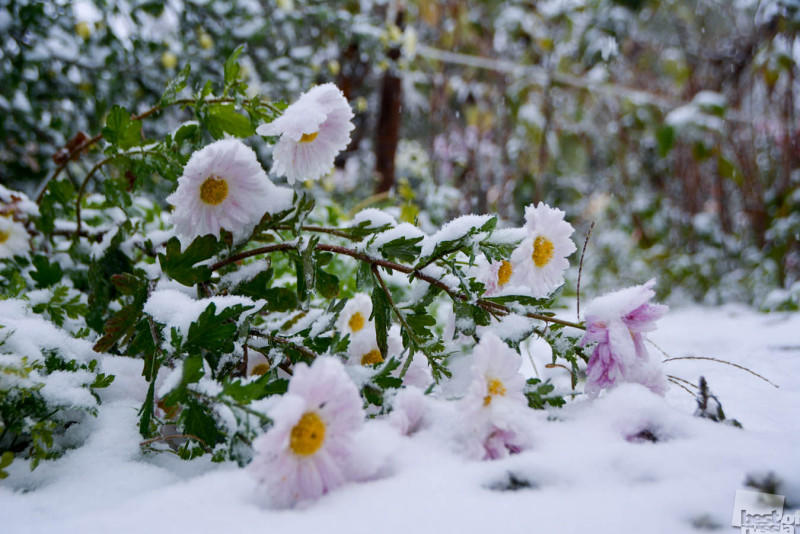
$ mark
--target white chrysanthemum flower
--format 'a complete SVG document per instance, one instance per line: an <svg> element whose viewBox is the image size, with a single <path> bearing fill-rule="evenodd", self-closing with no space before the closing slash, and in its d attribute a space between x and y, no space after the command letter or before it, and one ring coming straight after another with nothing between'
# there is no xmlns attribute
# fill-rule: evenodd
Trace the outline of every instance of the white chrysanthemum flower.
<svg viewBox="0 0 800 534"><path fill-rule="evenodd" d="M269 413L275 424L253 443L256 454L248 469L258 480L267 496L269 505L278 508L289 507L302 500L315 499L347 482L359 478L359 467L354 456L353 436L363 425L364 413L358 391L339 361L329 357L319 357L310 368L302 362L296 366L287 392Z"/></svg>
<svg viewBox="0 0 800 534"><path fill-rule="evenodd" d="M564 218L564 212L540 202L537 206L528 206L525 213L526 225L529 235L512 253L511 263L513 267L512 282L514 286L529 287L534 297L546 297L564 282L564 271L570 266L567 257L577 249L571 238L574 229Z"/></svg>
<svg viewBox="0 0 800 534"><path fill-rule="evenodd" d="M382 363L384 359L379 349L375 333L374 328L370 327L352 336L348 348L348 363L354 365L372 365Z"/></svg>
<svg viewBox="0 0 800 534"><path fill-rule="evenodd" d="M485 288L484 295L489 296L496 295L502 291L509 288L514 270L513 265L509 260L494 261L490 262L487 258L481 256L476 260L477 273L476 278L483 283Z"/></svg>
<svg viewBox="0 0 800 534"><path fill-rule="evenodd" d="M343 335L348 334L352 337L363 331L373 329L372 324L369 320L372 312L372 304L370 296L364 293L357 293L346 303L339 316L336 323L336 327Z"/></svg>
<svg viewBox="0 0 800 534"><path fill-rule="evenodd" d="M23 225L6 216L0 216L0 259L5 258L10 258L17 255L25 255L29 247L29 234Z"/></svg>
<svg viewBox="0 0 800 534"><path fill-rule="evenodd" d="M471 369L472 379L466 398L468 403L475 406L490 407L494 401L507 402L527 405L527 401L523 391L525 382L524 378L520 372L521 357L495 334L487 331L476 346L473 355L474 361Z"/></svg>
<svg viewBox="0 0 800 534"><path fill-rule="evenodd" d="M350 143L350 133L354 128L352 121L354 115L341 90L331 83L326 83L312 88L286 109L281 116L270 123L259 126L256 133L266 136L281 136L273 151L273 164L271 172L280 176L285 176L289 182L319 179L330 171L334 164L335 157Z"/></svg>
<svg viewBox="0 0 800 534"><path fill-rule="evenodd" d="M218 140L194 153L186 164L183 174L178 180L178 188L166 200L175 207L172 215L178 235L189 239L208 234L219 236L222 229L230 231L236 240L246 237L266 212L272 213L287 208L291 203L291 191L274 185L267 176L252 149L237 139Z"/></svg>
<svg viewBox="0 0 800 534"><path fill-rule="evenodd" d="M247 365L247 371L246 375L249 377L254 376L258 376L266 374L271 369L271 362L261 353L252 349L248 354Z"/></svg>
<svg viewBox="0 0 800 534"><path fill-rule="evenodd" d="M463 413L465 441L468 453L472 456L486 460L499 458L519 452L528 446L528 437L524 427L517 423L521 418L520 410L527 409L527 400L524 393L525 380L520 371L521 357L492 332L486 332L473 352L472 381L464 399L465 409Z"/></svg>

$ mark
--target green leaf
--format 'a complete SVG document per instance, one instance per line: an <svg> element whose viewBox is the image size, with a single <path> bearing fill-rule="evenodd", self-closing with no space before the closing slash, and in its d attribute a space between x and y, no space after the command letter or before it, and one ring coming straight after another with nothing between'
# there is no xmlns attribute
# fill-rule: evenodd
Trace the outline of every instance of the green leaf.
<svg viewBox="0 0 800 534"><path fill-rule="evenodd" d="M490 232L496 227L497 221L497 217L492 217L479 226L472 226L458 237L451 240L443 240L438 242L430 254L419 259L414 269L421 269L439 259L456 252L461 251L472 257L472 237L480 233Z"/></svg>
<svg viewBox="0 0 800 534"><path fill-rule="evenodd" d="M112 348L117 342L125 336L133 333L139 317L141 313L141 306L135 304L131 304L124 307L109 318L103 327L104 335L93 345L93 350L97 352L106 352Z"/></svg>
<svg viewBox="0 0 800 534"><path fill-rule="evenodd" d="M245 49L245 45L242 44L236 47L236 48L225 61L224 68L224 85L227 87L234 83L238 80L240 70L240 66L238 62L238 59Z"/></svg>
<svg viewBox="0 0 800 534"><path fill-rule="evenodd" d="M177 95L185 88L191 68L188 62L177 75L176 77L169 81L161 98L160 103L162 107L172 104L177 99Z"/></svg>
<svg viewBox="0 0 800 534"><path fill-rule="evenodd" d="M316 287L321 296L327 299L335 298L339 293L339 279L334 275L328 273L321 268L317 268L316 277Z"/></svg>
<svg viewBox="0 0 800 534"><path fill-rule="evenodd" d="M379 247L380 252L388 259L398 259L405 262L411 262L417 259L421 251L421 247L417 244L424 239L424 236L409 238L403 236L388 242Z"/></svg>
<svg viewBox="0 0 800 534"><path fill-rule="evenodd" d="M248 137L254 134L255 130L252 125L249 118L236 112L233 104L214 104L208 106L206 111L207 123L206 125L209 131L215 138L220 139L227 133L240 138Z"/></svg>
<svg viewBox="0 0 800 534"><path fill-rule="evenodd" d="M223 390L223 394L229 396L238 403L245 404L273 395L281 395L287 391L288 387L288 380L284 379L276 379L268 374L266 374L251 382L244 384L238 379L225 384Z"/></svg>
<svg viewBox="0 0 800 534"><path fill-rule="evenodd" d="M281 287L266 289L263 297L267 302L267 308L269 311L284 312L298 307L299 303L297 293L289 289Z"/></svg>
<svg viewBox="0 0 800 534"><path fill-rule="evenodd" d="M214 235L208 235L197 237L184 252L181 252L180 242L177 237L171 238L166 244L166 254L159 254L159 259L163 272L180 283L189 286L206 281L211 277L212 271L205 265L194 267L195 264L210 258L216 253L220 245Z"/></svg>
<svg viewBox="0 0 800 534"><path fill-rule="evenodd" d="M233 294L246 296L255 299L267 298L268 292L270 288L270 284L273 274L273 270L269 268L260 272L256 276L249 280L246 280L236 285L232 292Z"/></svg>
<svg viewBox="0 0 800 534"><path fill-rule="evenodd" d="M137 120L132 120L129 112L124 108L120 106L114 106L109 113L106 120L106 126L102 129L103 136L107 141L114 145L118 145L120 149L128 149L134 146L138 146L142 143L141 132L141 121Z"/></svg>
<svg viewBox="0 0 800 534"><path fill-rule="evenodd" d="M94 382L90 386L90 388L95 389L100 389L108 387L114 381L115 377L114 375L106 375L101 373L96 376Z"/></svg>
<svg viewBox="0 0 800 534"><path fill-rule="evenodd" d="M63 270L57 262L50 263L46 257L42 255L38 255L33 258L32 264L37 269L30 273L31 278L35 281L38 288L44 288L49 287L61 281L63 274Z"/></svg>
<svg viewBox="0 0 800 534"><path fill-rule="evenodd" d="M217 427L214 417L210 413L211 408L194 401L189 401L184 407L179 418L179 422L185 434L189 434L200 438L207 446L212 447L217 443L224 440L225 436Z"/></svg>
<svg viewBox="0 0 800 534"><path fill-rule="evenodd" d="M376 330L377 344L384 360L388 358L388 345L387 338L390 325L391 311L391 305L381 286L376 283L371 296L373 308L373 316Z"/></svg>
<svg viewBox="0 0 800 534"><path fill-rule="evenodd" d="M674 145L676 135L675 134L675 128L671 126L664 126L657 131L656 135L659 155L663 158L670 152Z"/></svg>
<svg viewBox="0 0 800 534"><path fill-rule="evenodd" d="M190 326L184 349L189 352L200 352L204 350L214 353L228 353L234 350L233 340L237 332L237 327L235 321L242 313L254 307L239 304L225 308L220 313L216 315L216 306L212 301L198 318Z"/></svg>

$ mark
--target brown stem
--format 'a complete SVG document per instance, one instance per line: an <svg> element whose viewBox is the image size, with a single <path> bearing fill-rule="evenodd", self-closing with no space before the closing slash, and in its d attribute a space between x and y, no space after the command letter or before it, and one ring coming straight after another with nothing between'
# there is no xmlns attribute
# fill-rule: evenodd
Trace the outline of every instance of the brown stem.
<svg viewBox="0 0 800 534"><path fill-rule="evenodd" d="M280 336L276 336L260 332L256 330L250 330L249 335L255 337L260 337L281 345L288 346L300 352L310 359L315 359L319 357L316 353L305 347Z"/></svg>
<svg viewBox="0 0 800 534"><path fill-rule="evenodd" d="M369 256L368 254L337 245L323 244L316 244L316 250L331 252L352 257L363 262L411 275L446 292L453 298L464 301L470 301L469 296L451 288L439 280L407 266L386 260ZM217 270L222 267L243 259L254 256L279 251L296 250L296 245L284 243L249 250L232 256L218 262L211 266L211 270ZM586 328L581 324L537 313L527 312L524 316L551 323L560 324L583 330ZM503 312L505 314L511 313L510 309L504 305L481 299L477 299L475 304L487 311Z"/></svg>

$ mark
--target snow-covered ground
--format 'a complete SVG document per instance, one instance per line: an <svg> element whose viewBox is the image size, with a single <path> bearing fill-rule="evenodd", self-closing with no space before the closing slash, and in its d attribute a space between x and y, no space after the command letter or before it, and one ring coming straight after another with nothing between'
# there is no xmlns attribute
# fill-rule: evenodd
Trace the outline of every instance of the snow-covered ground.
<svg viewBox="0 0 800 534"><path fill-rule="evenodd" d="M103 396L103 403L85 444L57 461L43 463L32 473L19 461L11 465L11 476L0 485L0 533L71 533L214 532L243 534L252 532L441 533L585 532L632 533L735 532L730 525L735 490L744 488L745 478L773 472L783 483L780 489L792 509L800 506L800 314L758 314L742 307L688 308L668 313L650 338L671 356L711 356L745 365L779 385L778 389L739 369L706 360L681 360L665 363L667 373L695 382L703 374L730 418L738 419L743 430L694 417L695 400L674 384L664 399L637 385L625 385L593 400L579 399L563 409L529 412L535 442L529 450L502 460L482 462L463 459L434 426L403 438L387 422L369 421L358 440L370 450L369 461L380 462L382 477L369 482L350 484L316 501L288 511L267 510L258 505L256 485L247 472L231 464L212 464L206 460L185 462L167 454L143 456L138 446L137 411L145 392L139 360L107 358L103 367L118 378ZM538 369L556 375L559 369L545 369L546 353L534 350ZM659 442L625 439L647 429ZM526 487L506 492L511 479Z"/></svg>

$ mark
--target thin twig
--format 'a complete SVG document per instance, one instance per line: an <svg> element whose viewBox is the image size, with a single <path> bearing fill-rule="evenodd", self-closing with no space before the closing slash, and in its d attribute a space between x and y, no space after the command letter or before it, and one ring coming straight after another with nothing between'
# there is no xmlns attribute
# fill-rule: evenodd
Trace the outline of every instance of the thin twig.
<svg viewBox="0 0 800 534"><path fill-rule="evenodd" d="M687 380L677 376L673 375L667 375L667 378L679 381L683 383L696 389L697 389L698 386L691 382Z"/></svg>
<svg viewBox="0 0 800 534"><path fill-rule="evenodd" d="M411 267L374 257L362 252L336 245L324 244L316 244L316 250L331 252L342 255L346 255L363 262L411 275L448 293L453 298L467 302L471 300L469 296L451 288L439 280ZM211 265L211 270L217 270L225 266L249 257L279 251L296 250L296 244L282 243L253 249L236 254ZM551 323L560 324L578 329L585 330L584 325L542 314L527 311L524 316ZM511 313L510 309L504 305L478 298L474 303L487 311L495 310L506 314Z"/></svg>
<svg viewBox="0 0 800 534"><path fill-rule="evenodd" d="M589 242L593 229L595 225L595 221L592 221L586 235L582 250L579 265L579 269L577 281L577 311L576 313L578 321L580 321L580 299L581 279L583 266L583 262L587 246Z"/></svg>
<svg viewBox="0 0 800 534"><path fill-rule="evenodd" d="M662 363L679 360L706 360L733 366L749 373L757 377L778 389L778 385L772 382L763 376L746 367L729 361L711 357L689 356L684 356L682 357L673 357L663 360Z"/></svg>
<svg viewBox="0 0 800 534"><path fill-rule="evenodd" d="M104 165L114 159L115 156L110 156L95 164L83 180L79 189L76 201L76 230L74 234L77 238L81 233L82 220L81 217L81 202L87 186L89 182L96 172Z"/></svg>
<svg viewBox="0 0 800 534"><path fill-rule="evenodd" d="M668 380L686 391L693 397L695 397L695 393L690 390L685 386L679 382L675 380L674 380L670 377L668 377Z"/></svg>

